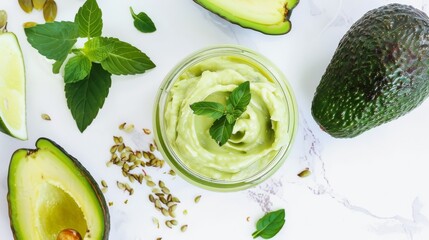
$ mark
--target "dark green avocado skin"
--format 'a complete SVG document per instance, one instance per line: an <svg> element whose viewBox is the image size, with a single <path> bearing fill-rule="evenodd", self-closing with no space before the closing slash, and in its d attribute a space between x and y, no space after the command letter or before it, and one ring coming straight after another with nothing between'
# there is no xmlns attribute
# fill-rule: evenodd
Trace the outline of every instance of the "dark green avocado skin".
<svg viewBox="0 0 429 240"><path fill-rule="evenodd" d="M351 27L341 40L316 90L311 107L312 115L321 128L333 137L342 138L349 138L354 137L370 129L402 116L418 106L426 99L429 93L429 19L425 13L413 7L399 4L389 4L370 11L355 23Z"/></svg>

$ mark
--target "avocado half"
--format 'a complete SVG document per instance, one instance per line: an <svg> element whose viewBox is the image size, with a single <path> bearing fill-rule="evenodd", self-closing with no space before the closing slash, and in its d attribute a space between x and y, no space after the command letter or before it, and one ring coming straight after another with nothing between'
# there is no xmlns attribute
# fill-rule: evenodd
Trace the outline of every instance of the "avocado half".
<svg viewBox="0 0 429 240"><path fill-rule="evenodd" d="M210 11L222 17L231 22L239 25L245 28L249 28L270 35L279 35L288 33L291 28L291 23L289 20L293 9L299 2L299 0L195 0L193 1Z"/></svg>
<svg viewBox="0 0 429 240"><path fill-rule="evenodd" d="M56 143L46 138L40 138L36 143L37 150L19 149L12 156L9 168L8 179L8 204L12 230L15 240L56 240L59 233L67 228L78 232L84 240L107 240L109 235L110 223L109 211L104 197L95 180L79 161L70 155Z"/></svg>

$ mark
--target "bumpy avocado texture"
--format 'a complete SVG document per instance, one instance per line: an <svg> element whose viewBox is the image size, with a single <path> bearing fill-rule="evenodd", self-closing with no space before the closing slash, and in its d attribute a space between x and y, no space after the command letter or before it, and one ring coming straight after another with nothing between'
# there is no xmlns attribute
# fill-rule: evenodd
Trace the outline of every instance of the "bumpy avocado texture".
<svg viewBox="0 0 429 240"><path fill-rule="evenodd" d="M54 142L46 138L42 138L37 141L35 150L25 149L19 149L13 155L9 166L8 183L8 205L12 231L16 240L57 240L58 235L65 230L69 232L77 232L84 240L108 240L110 221L108 208L103 195L94 179L86 169L75 159Z"/></svg>
<svg viewBox="0 0 429 240"><path fill-rule="evenodd" d="M299 0L231 0L195 0L193 1L210 11L218 15L232 23L237 24L245 28L249 28L261 32L265 34L274 35L287 34L291 29L291 24L290 20L292 10L298 4Z"/></svg>
<svg viewBox="0 0 429 240"><path fill-rule="evenodd" d="M355 23L351 27L341 40L316 90L311 107L313 117L323 130L334 137L343 138L349 138L354 137L368 130L402 116L418 106L428 97L429 89L429 19L425 13L411 6L396 4L389 4L370 11Z"/></svg>

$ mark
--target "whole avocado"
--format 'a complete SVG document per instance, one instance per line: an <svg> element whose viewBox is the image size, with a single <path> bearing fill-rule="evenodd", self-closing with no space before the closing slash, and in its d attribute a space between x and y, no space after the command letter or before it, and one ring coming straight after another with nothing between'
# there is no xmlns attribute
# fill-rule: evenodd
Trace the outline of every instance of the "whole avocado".
<svg viewBox="0 0 429 240"><path fill-rule="evenodd" d="M413 7L399 4L389 4L367 12L362 18L358 20L342 38L316 90L312 104L312 115L321 128L333 137L342 138L349 138L354 137L370 129L402 116L418 106L429 96L429 19L425 13Z"/></svg>

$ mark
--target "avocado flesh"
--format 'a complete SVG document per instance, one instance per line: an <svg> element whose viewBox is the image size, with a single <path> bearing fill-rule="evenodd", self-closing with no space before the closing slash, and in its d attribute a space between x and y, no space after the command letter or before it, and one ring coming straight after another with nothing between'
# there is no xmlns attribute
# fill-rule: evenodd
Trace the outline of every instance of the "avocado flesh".
<svg viewBox="0 0 429 240"><path fill-rule="evenodd" d="M312 104L312 115L321 128L333 137L344 138L354 137L368 130L402 116L421 104L429 94L429 47L429 18L421 11L410 6L398 4L389 4L368 12L354 24L341 40L316 90Z"/></svg>
<svg viewBox="0 0 429 240"><path fill-rule="evenodd" d="M233 1L227 0L194 0L194 1L208 10L222 17L231 22L239 25L243 27L253 29L262 32L262 33L275 35L284 34L290 31L291 27L291 23L289 20L291 14L291 10L298 4L299 0L237 0Z"/></svg>
<svg viewBox="0 0 429 240"><path fill-rule="evenodd" d="M95 181L81 164L55 143L47 139L41 138L36 142L37 150L19 149L13 154L9 168L8 183L9 190L8 195L9 212L12 229L15 239L22 240L30 239L39 240L56 240L59 232L65 229L77 230L84 239L108 239L109 227L109 212L104 198Z"/></svg>

